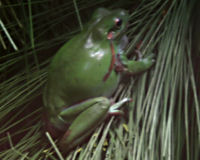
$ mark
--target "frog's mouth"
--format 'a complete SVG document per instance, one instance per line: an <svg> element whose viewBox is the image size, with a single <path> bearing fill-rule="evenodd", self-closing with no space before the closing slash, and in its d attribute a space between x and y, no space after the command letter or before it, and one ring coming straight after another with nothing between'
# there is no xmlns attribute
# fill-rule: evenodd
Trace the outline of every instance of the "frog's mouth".
<svg viewBox="0 0 200 160"><path fill-rule="evenodd" d="M109 30L107 35L107 39L112 40L119 38L123 35L124 35L124 33L126 30L128 26L128 24L120 27L118 27L115 26Z"/></svg>
<svg viewBox="0 0 200 160"><path fill-rule="evenodd" d="M110 30L107 35L107 39L112 40L119 38L119 37L124 34L121 33L125 31L125 28L122 32L120 31L116 31Z"/></svg>
<svg viewBox="0 0 200 160"><path fill-rule="evenodd" d="M114 34L111 30L109 33L108 31L107 38L107 39L112 40L114 36Z"/></svg>

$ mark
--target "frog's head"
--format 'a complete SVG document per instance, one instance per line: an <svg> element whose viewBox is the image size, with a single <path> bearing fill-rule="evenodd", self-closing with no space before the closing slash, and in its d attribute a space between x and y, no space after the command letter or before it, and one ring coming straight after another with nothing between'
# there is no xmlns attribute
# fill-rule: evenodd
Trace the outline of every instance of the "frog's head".
<svg viewBox="0 0 200 160"><path fill-rule="evenodd" d="M97 34L92 36L96 36L99 38L105 38L110 40L114 40L119 37L121 37L124 33L125 29L127 28L128 18L129 15L127 11L122 9L118 9L111 11L108 10L103 8L99 8L94 14L92 18L93 24L92 26L93 34Z"/></svg>

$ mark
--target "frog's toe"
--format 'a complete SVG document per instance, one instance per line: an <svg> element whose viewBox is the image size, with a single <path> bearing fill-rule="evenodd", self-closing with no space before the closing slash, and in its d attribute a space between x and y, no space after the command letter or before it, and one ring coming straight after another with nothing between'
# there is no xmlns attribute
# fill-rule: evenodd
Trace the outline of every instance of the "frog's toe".
<svg viewBox="0 0 200 160"><path fill-rule="evenodd" d="M109 114L113 115L118 114L122 114L124 113L120 110L118 109L125 103L130 102L133 100L130 98L126 98L122 99L122 100L118 102L113 104L110 108L109 110Z"/></svg>
<svg viewBox="0 0 200 160"><path fill-rule="evenodd" d="M155 54L153 53L150 54L145 57L146 58L151 59L155 58Z"/></svg>
<svg viewBox="0 0 200 160"><path fill-rule="evenodd" d="M145 60L150 66L154 64L155 62L155 54L151 53L153 54L148 55L145 59Z"/></svg>

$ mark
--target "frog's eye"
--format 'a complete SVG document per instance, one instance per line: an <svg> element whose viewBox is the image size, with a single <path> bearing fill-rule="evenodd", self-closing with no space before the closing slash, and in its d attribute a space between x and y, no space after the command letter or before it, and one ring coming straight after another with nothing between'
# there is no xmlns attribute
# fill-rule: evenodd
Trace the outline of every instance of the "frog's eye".
<svg viewBox="0 0 200 160"><path fill-rule="evenodd" d="M122 20L120 18L116 18L115 21L115 23L116 27L120 27L122 24Z"/></svg>

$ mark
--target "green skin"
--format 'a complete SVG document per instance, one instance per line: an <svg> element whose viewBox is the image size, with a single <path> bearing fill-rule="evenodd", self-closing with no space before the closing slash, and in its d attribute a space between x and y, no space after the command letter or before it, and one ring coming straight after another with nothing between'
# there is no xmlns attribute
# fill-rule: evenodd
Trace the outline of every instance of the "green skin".
<svg viewBox="0 0 200 160"><path fill-rule="evenodd" d="M120 74L121 72L134 74L142 72L148 69L152 66L153 62L152 55L139 61L128 60L121 49L119 39L124 36L124 31L127 25L129 15L126 11L121 9L110 11L100 7L93 15L91 20L81 33L78 34L62 46L56 54L51 63L49 69L48 81L44 91L43 100L44 98L45 111L47 118L47 129L53 136L54 132L49 125L64 133L59 142L60 147L65 151L72 149L75 146L83 142L86 137L102 122L109 113L120 113L119 107L124 103L130 100L128 97L113 105L107 97L110 97L118 85L120 78ZM118 65L115 61L114 69L111 64L112 58L112 53L116 54L120 52L119 56ZM121 23L117 24L115 19L122 19ZM115 67L120 68L120 72Z"/></svg>

